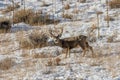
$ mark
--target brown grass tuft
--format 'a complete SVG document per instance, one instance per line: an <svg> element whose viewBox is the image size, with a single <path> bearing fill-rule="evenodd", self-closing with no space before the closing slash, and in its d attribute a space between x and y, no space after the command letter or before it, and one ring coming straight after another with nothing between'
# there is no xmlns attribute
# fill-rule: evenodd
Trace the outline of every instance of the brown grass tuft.
<svg viewBox="0 0 120 80"><path fill-rule="evenodd" d="M47 32L43 30L44 31L40 31L34 30L31 34L26 37L22 39L20 39L19 44L20 42L20 47L24 49L38 48L44 47L48 45L47 42L48 36Z"/></svg>
<svg viewBox="0 0 120 80"><path fill-rule="evenodd" d="M67 14L63 14L63 16L62 14L63 18L72 19L73 17L73 15Z"/></svg>
<svg viewBox="0 0 120 80"><path fill-rule="evenodd" d="M64 7L65 11L66 10L70 9L70 5L68 4L67 3Z"/></svg>
<svg viewBox="0 0 120 80"><path fill-rule="evenodd" d="M51 58L47 63L47 66L52 66L53 64L53 62Z"/></svg>
<svg viewBox="0 0 120 80"><path fill-rule="evenodd" d="M87 0L78 0L78 2L83 3L87 2L85 1Z"/></svg>
<svg viewBox="0 0 120 80"><path fill-rule="evenodd" d="M7 8L2 11L3 15L5 13L7 13L16 9L20 8L20 5L16 3L13 7L13 5L8 5Z"/></svg>
<svg viewBox="0 0 120 80"><path fill-rule="evenodd" d="M80 11L76 9L72 11L74 12L72 13L78 14L79 12Z"/></svg>
<svg viewBox="0 0 120 80"><path fill-rule="evenodd" d="M105 21L114 21L115 19L113 17L109 16L107 17L106 15L104 18Z"/></svg>
<svg viewBox="0 0 120 80"><path fill-rule="evenodd" d="M24 57L29 57L29 54L27 53L22 53L21 56Z"/></svg>
<svg viewBox="0 0 120 80"><path fill-rule="evenodd" d="M43 54L41 54L35 53L37 54L33 54L33 58L47 58L47 56Z"/></svg>
<svg viewBox="0 0 120 80"><path fill-rule="evenodd" d="M60 65L59 64L61 60L60 58L57 58L55 59L56 65Z"/></svg>
<svg viewBox="0 0 120 80"><path fill-rule="evenodd" d="M30 9L26 9L28 10L21 9L23 10L16 11L14 15L14 23L24 22L28 22L26 23L30 22L30 18L34 16L36 14Z"/></svg>
<svg viewBox="0 0 120 80"><path fill-rule="evenodd" d="M7 70L11 68L14 64L15 62L10 58L5 58L5 59L0 61L0 69L3 70Z"/></svg>
<svg viewBox="0 0 120 80"><path fill-rule="evenodd" d="M107 38L107 42L109 42L109 43L114 41L114 37L116 36L113 36L115 35L111 36Z"/></svg>
<svg viewBox="0 0 120 80"><path fill-rule="evenodd" d="M116 8L120 8L120 0L113 0L109 2L109 5L111 9Z"/></svg>
<svg viewBox="0 0 120 80"><path fill-rule="evenodd" d="M45 14L44 17L41 13L43 12L37 13L34 12L30 9L25 9L27 10L21 9L23 10L20 10L16 12L15 11L14 18L14 23L24 22L31 25L38 25L49 24L53 24L55 22L54 19L50 19L49 15ZM58 21L59 23L59 20Z"/></svg>

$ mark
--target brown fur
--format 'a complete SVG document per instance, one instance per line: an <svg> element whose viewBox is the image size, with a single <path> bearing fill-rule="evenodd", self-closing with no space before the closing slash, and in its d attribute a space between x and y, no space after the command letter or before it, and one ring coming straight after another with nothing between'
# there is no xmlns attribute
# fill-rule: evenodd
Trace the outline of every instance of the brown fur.
<svg viewBox="0 0 120 80"><path fill-rule="evenodd" d="M67 41L69 40L61 39L58 38L62 35L61 34L57 36L54 36L50 31L50 33L56 40L55 39L55 44L56 46L60 46L65 49L67 49L67 52L65 57L67 57L68 53L70 58L70 55L69 50L78 46L80 46L82 48L83 52L83 56L85 56L87 50L91 50L92 54L93 57L93 48L90 46L89 45L87 40L87 36L81 35L77 37L76 36L74 40Z"/></svg>

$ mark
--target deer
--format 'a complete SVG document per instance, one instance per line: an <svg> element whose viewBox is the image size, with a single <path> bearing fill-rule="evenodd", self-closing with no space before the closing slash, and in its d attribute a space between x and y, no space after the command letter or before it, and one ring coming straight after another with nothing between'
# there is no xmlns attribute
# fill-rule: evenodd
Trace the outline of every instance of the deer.
<svg viewBox="0 0 120 80"><path fill-rule="evenodd" d="M73 40L69 40L61 39L60 38L62 35L63 29L61 29L61 33L60 34L56 36L53 34L51 28L49 31L51 35L51 38L52 36L54 40L54 44L57 46L59 46L63 48L63 49L67 49L67 51L65 57L66 59L68 54L70 58L70 49L74 48L78 46L82 48L83 52L83 58L86 54L86 51L91 50L92 54L92 58L93 57L93 53L94 54L92 46L90 46L87 40L87 36L83 35L80 35L76 37L75 36Z"/></svg>

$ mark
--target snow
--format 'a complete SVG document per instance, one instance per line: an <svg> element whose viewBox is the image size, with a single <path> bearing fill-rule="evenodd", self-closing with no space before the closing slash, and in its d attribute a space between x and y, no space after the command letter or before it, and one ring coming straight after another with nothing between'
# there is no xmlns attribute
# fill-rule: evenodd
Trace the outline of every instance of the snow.
<svg viewBox="0 0 120 80"><path fill-rule="evenodd" d="M62 18L63 10L63 6L61 0L26 0L26 8L30 8L34 10L34 11L41 10L45 13L51 14L51 18L60 19L61 21L59 24L55 25L35 26L31 26L22 22L17 24L14 24L11 29L11 33L1 34L0 35L0 61L4 60L7 57L13 58L15 60L16 64L14 67L7 71L0 70L0 72L1 76L5 76L2 78L0 77L1 80L8 80L10 79L15 80L19 79L24 80L52 80L56 79L63 80L69 80L67 79L74 80L120 80L120 64L119 60L120 46L120 14L119 9L110 9L109 11L109 15L115 18L115 21L110 21L110 27L107 27L107 22L103 20L106 15L106 3L105 5L106 0L87 0L87 3L80 3L75 1L77 0L70 0L64 1L64 4L70 3L70 9L64 11L66 13L74 15L74 21L72 21ZM34 30L32 29L53 28L54 26L58 27L63 28L63 32L61 37L59 38L62 39L80 35L84 35L88 36L90 34L88 30L90 29L92 24L96 24L97 22L96 11L100 11L104 13L100 15L100 25L99 23L100 31L100 36L101 38L96 40L98 41L89 44L92 45L96 55L98 55L98 58L92 58L88 56L90 55L89 53L84 57L82 57L82 52L81 48L77 48L70 50L71 54L70 58L64 59L65 54L62 54L63 49L61 47L55 46L50 46L46 47L27 50L25 50L19 49L19 44L17 40L17 37L19 37L21 33L18 32L25 31L22 33L26 36ZM49 57L48 59L40 58L35 59L33 56L35 54L41 54L48 55L46 56L52 55L53 59L57 57L58 57L62 60L58 66L55 65L51 66L46 66L47 61L49 61ZM0 8L1 10L5 8L7 4L12 4L11 0L0 0ZM114 36L113 41L115 42L108 43L107 41L109 37ZM93 30L94 35L97 39L98 36L98 29L94 29L96 30ZM76 9L76 6L79 11L79 13L77 14L72 12ZM0 17L9 17L9 15L4 14L0 14ZM28 57L24 57L20 56L27 53ZM44 6L43 7L44 3L50 5L48 6ZM13 0L16 2L20 2L20 0ZM24 8L24 5L21 5L21 8ZM117 18L113 15L117 15L118 14ZM8 40L8 43L3 41ZM76 59L75 57L75 53L77 57ZM48 40L51 41L52 39ZM54 15L52 14L55 13ZM19 50L14 50L17 49Z"/></svg>

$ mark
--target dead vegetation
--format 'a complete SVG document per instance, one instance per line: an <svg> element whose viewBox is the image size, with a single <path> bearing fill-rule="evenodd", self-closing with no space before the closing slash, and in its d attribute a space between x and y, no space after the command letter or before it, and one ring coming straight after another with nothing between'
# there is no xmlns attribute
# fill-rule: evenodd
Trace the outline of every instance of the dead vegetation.
<svg viewBox="0 0 120 80"><path fill-rule="evenodd" d="M15 65L14 64L15 62L10 58L6 58L0 61L0 69L3 70L7 70L11 68L11 67Z"/></svg>
<svg viewBox="0 0 120 80"><path fill-rule="evenodd" d="M30 9L25 9L27 10L21 9L23 10L16 11L14 15L14 21L13 22L15 23L24 22L31 25L41 25L46 24L59 23L59 20L50 19L49 15L45 14L43 15L40 13L36 13Z"/></svg>
<svg viewBox="0 0 120 80"><path fill-rule="evenodd" d="M70 5L68 4L67 3L64 7L65 11L66 10L70 9Z"/></svg>
<svg viewBox="0 0 120 80"><path fill-rule="evenodd" d="M7 8L3 10L2 13L4 14L14 10L20 8L20 6L17 2L13 7L13 5L9 5L6 7Z"/></svg>
<svg viewBox="0 0 120 80"><path fill-rule="evenodd" d="M73 17L73 15L69 14L63 14L62 17L68 19L72 19Z"/></svg>
<svg viewBox="0 0 120 80"><path fill-rule="evenodd" d="M109 16L105 16L104 19L106 21L114 21L115 19L113 17Z"/></svg>
<svg viewBox="0 0 120 80"><path fill-rule="evenodd" d="M48 38L49 38L47 33L43 31L45 31L46 30L41 31L37 30L39 31L35 30L33 32L26 37L22 39L19 40L20 46L21 48L25 49L38 48L44 47L48 45L47 42Z"/></svg>
<svg viewBox="0 0 120 80"><path fill-rule="evenodd" d="M120 8L120 0L111 0L109 3L109 5L111 9L116 8Z"/></svg>
<svg viewBox="0 0 120 80"><path fill-rule="evenodd" d="M78 8L77 10L76 8L75 11L74 9L72 13L78 14L79 12Z"/></svg>
<svg viewBox="0 0 120 80"><path fill-rule="evenodd" d="M58 57L56 58L50 58L49 61L48 61L46 66L51 66L55 65L56 66L60 65L60 63L61 59Z"/></svg>
<svg viewBox="0 0 120 80"><path fill-rule="evenodd" d="M87 2L85 1L87 0L78 0L78 2L83 3Z"/></svg>
<svg viewBox="0 0 120 80"><path fill-rule="evenodd" d="M43 54L40 54L36 53L31 56L34 58L47 58L49 57Z"/></svg>

